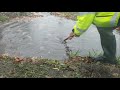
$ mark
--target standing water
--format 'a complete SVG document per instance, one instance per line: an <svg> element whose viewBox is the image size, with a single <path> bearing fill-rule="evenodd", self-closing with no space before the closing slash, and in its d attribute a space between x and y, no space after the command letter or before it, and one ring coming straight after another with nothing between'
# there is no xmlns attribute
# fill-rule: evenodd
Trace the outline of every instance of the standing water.
<svg viewBox="0 0 120 90"><path fill-rule="evenodd" d="M14 20L7 23L1 26L0 27L1 31L0 32L0 54L8 53L9 55L14 56L33 57L39 57L52 59L63 60L66 58L67 58L65 49L64 44L62 44L60 40L63 40L68 36L72 29L75 23L75 21L70 20L63 18L58 17L51 15L48 13L39 13L39 15L43 15L43 17L40 17L34 18L30 21L29 22L21 21L16 21ZM75 52L79 50L80 54L81 55L85 56L89 55L89 52L95 52L99 53L103 52L101 46L100 41L100 37L98 32L95 26L94 25L90 25L92 26L82 35L78 38L74 38L73 40L67 42L67 44L72 51ZM120 42L120 35L119 35L115 33L117 42L117 56L119 56L120 54L119 48Z"/></svg>

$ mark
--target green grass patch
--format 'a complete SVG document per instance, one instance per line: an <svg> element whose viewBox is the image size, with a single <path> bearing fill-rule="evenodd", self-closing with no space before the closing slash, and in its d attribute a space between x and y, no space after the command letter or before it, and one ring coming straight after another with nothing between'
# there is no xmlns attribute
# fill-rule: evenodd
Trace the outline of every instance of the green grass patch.
<svg viewBox="0 0 120 90"><path fill-rule="evenodd" d="M0 22L3 22L9 19L7 16L0 15Z"/></svg>
<svg viewBox="0 0 120 90"><path fill-rule="evenodd" d="M52 60L36 58L23 58L22 61L16 61L17 59L16 57L11 57L3 55L1 56L0 57L0 78L119 78L120 76L120 65L116 65L104 64L99 62L95 63L96 62L91 62L89 63L84 61L86 61L90 59L87 57L80 57L79 55L79 59L77 56L70 60L67 60L63 62L61 62L57 60ZM21 58L17 58L19 59Z"/></svg>

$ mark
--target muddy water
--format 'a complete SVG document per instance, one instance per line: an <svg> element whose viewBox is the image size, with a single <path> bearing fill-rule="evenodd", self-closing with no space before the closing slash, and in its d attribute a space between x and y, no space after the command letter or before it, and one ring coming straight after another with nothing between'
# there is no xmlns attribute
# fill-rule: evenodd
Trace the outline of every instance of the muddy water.
<svg viewBox="0 0 120 90"><path fill-rule="evenodd" d="M33 18L31 21L26 22L24 21L18 21L14 20L7 23L1 26L0 27L0 54L8 53L9 55L14 56L33 57L40 57L45 58L62 60L66 58L67 58L64 45L60 41L67 37L73 27L75 23L75 21L65 19L65 18L56 17L51 15L48 13L40 13L39 14L44 16L42 17ZM103 52L101 47L99 34L95 26L91 25L91 26L88 31L87 31L82 35L78 38L75 38L67 43L67 44L71 49L74 52L78 50L79 50L80 54L84 56L89 55L89 52L94 53L94 51L98 53L99 53ZM120 46L119 48L120 42L120 37L118 34L114 34L116 35L117 43L117 56L119 56L120 54L120 50L119 52Z"/></svg>

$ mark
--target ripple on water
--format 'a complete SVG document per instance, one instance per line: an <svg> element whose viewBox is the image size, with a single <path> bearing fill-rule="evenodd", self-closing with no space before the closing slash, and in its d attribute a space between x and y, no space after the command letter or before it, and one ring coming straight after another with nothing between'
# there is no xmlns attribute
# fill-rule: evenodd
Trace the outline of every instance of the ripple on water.
<svg viewBox="0 0 120 90"><path fill-rule="evenodd" d="M18 24L19 22L14 23L10 24L5 28L3 29L2 36L3 34L2 41L3 41L7 44L6 45L5 47L0 47L0 51L2 49L6 53L10 53L10 55L21 55L27 57L38 57L42 56L42 58L58 59L61 60L64 58L67 58L64 45L61 43L64 38L66 38L71 31L75 23L75 21L65 19L65 18L56 17L46 13L42 13L44 17L32 19L29 23L25 22L23 24L21 20L22 25ZM91 50L92 53L94 48L96 52L97 51L101 51L102 53L102 49L100 43L100 39L99 34L96 28L92 25L89 29L88 31L87 31L82 35L78 38L74 38L73 40L69 41L68 42L68 46L75 52L78 50L80 50L80 54L83 55L88 55ZM118 45L120 40L119 38L120 36L116 35L117 39L117 43ZM117 50L119 50L119 47L117 47ZM120 52L118 52L118 55L120 55ZM9 47L13 46L12 47L12 48Z"/></svg>

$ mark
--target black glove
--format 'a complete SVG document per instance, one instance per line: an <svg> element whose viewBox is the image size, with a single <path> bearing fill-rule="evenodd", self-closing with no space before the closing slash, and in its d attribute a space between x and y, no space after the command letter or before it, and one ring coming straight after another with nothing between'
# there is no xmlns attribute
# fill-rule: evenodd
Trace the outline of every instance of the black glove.
<svg viewBox="0 0 120 90"><path fill-rule="evenodd" d="M72 29L73 34L74 33L74 29Z"/></svg>

